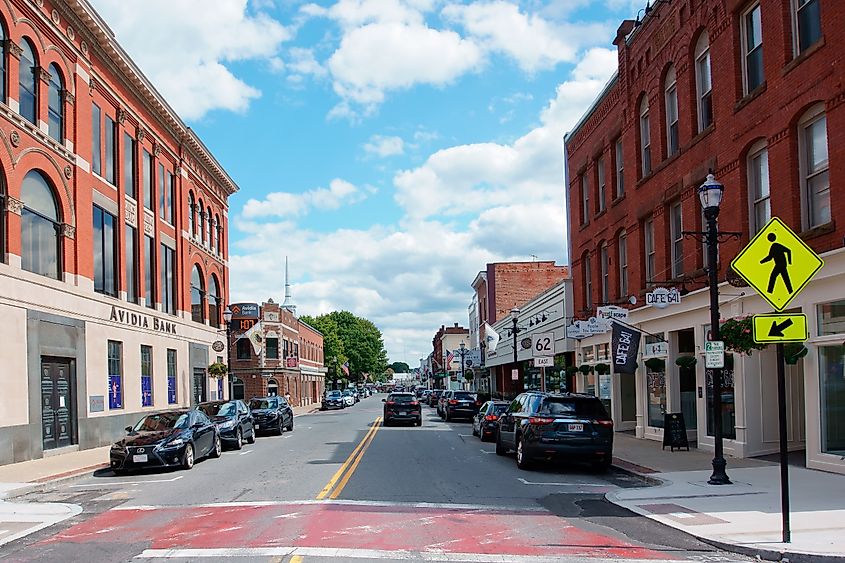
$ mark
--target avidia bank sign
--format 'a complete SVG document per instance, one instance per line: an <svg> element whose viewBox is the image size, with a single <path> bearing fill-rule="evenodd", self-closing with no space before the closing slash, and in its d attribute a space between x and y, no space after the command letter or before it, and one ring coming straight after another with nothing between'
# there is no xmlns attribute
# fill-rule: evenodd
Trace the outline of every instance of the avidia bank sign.
<svg viewBox="0 0 845 563"><path fill-rule="evenodd" d="M176 335L176 322L164 321L154 317L122 309L112 306L110 317L111 321L134 327L148 329L167 334Z"/></svg>

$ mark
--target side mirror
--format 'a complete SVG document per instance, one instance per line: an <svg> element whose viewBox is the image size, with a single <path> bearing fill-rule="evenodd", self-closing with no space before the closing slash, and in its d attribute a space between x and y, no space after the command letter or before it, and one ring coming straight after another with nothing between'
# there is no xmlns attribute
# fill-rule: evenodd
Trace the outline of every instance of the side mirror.
<svg viewBox="0 0 845 563"><path fill-rule="evenodd" d="M133 427L131 426L128 426L124 428L127 433L131 433L133 429Z"/></svg>
<svg viewBox="0 0 845 563"><path fill-rule="evenodd" d="M383 397L382 402L386 402L386 399L384 398Z"/></svg>

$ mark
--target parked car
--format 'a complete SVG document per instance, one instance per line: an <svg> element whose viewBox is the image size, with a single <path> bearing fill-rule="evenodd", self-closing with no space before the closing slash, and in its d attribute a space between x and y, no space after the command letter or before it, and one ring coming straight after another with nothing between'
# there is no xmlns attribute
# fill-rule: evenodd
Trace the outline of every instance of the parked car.
<svg viewBox="0 0 845 563"><path fill-rule="evenodd" d="M418 426L422 426L421 406L414 394L410 392L393 392L384 400L384 426L389 426L395 422L411 422Z"/></svg>
<svg viewBox="0 0 845 563"><path fill-rule="evenodd" d="M444 395L442 399L442 417L447 422L458 418L471 419L478 411L480 404L477 400L476 394L468 391L456 390L447 391L448 395Z"/></svg>
<svg viewBox="0 0 845 563"><path fill-rule="evenodd" d="M519 394L500 417L496 441L496 453L503 456L510 450L515 450L517 465L520 469L528 469L536 461L558 459L569 461L587 461L600 470L608 469L612 463L613 423L600 400L596 396L579 394L555 394L536 392Z"/></svg>
<svg viewBox="0 0 845 563"><path fill-rule="evenodd" d="M453 391L451 390L444 390L440 395L438 399L437 406L437 413L440 418L443 419L445 418L444 404L448 401L450 396Z"/></svg>
<svg viewBox="0 0 845 563"><path fill-rule="evenodd" d="M273 396L268 397L254 398L250 400L249 406L253 416L255 428L257 432L275 432L281 435L285 430L292 431L294 426L293 412L291 407L283 397Z"/></svg>
<svg viewBox="0 0 845 563"><path fill-rule="evenodd" d="M338 409L343 409L346 405L341 391L337 390L331 390L326 393L322 400L321 410Z"/></svg>
<svg viewBox="0 0 845 563"><path fill-rule="evenodd" d="M429 397L431 393L431 389L424 389L420 396L419 397L419 402L424 403L428 404Z"/></svg>
<svg viewBox="0 0 845 563"><path fill-rule="evenodd" d="M351 391L348 389L344 391L343 390L342 395L345 406L354 406L355 402L356 402L354 396Z"/></svg>
<svg viewBox="0 0 845 563"><path fill-rule="evenodd" d="M430 407L437 408L439 400L443 390L439 389L432 389L428 397L428 403Z"/></svg>
<svg viewBox="0 0 845 563"><path fill-rule="evenodd" d="M233 400L229 401L211 401L198 404L197 408L209 417L216 426L221 439L225 444L230 445L237 450L241 449L244 441L251 444L255 442L256 434L253 417L250 410L242 400Z"/></svg>
<svg viewBox="0 0 845 563"><path fill-rule="evenodd" d="M129 470L147 467L157 467L180 466L185 469L191 469L196 460L207 456L220 457L222 449L220 437L216 426L201 410L175 409L144 416L133 426L126 427L127 436L112 445L110 451L110 467L116 473L120 474Z"/></svg>
<svg viewBox="0 0 845 563"><path fill-rule="evenodd" d="M473 418L473 427L472 431L473 435L480 437L481 441L487 441L495 438L498 428L498 421L499 417L508 407L509 403L505 401L491 401L486 402L480 407L479 411Z"/></svg>

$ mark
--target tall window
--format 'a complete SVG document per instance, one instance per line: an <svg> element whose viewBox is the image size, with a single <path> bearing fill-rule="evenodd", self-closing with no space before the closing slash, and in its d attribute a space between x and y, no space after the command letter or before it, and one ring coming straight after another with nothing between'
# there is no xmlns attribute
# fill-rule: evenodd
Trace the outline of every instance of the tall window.
<svg viewBox="0 0 845 563"><path fill-rule="evenodd" d="M220 289L217 277L213 273L210 277L209 282L208 305L210 325L214 327L220 327L221 325L220 319L221 307Z"/></svg>
<svg viewBox="0 0 845 563"><path fill-rule="evenodd" d="M124 132L123 175L123 181L124 193L134 199L138 200L135 177L136 141L129 134Z"/></svg>
<svg viewBox="0 0 845 563"><path fill-rule="evenodd" d="M679 126L677 86L676 74L674 66L671 66L667 72L664 87L664 93L666 116L667 157L671 157L679 151Z"/></svg>
<svg viewBox="0 0 845 563"><path fill-rule="evenodd" d="M198 229L197 236L204 244L205 240L202 238L205 233L205 217L203 201L200 198L198 205L197 214L198 212Z"/></svg>
<svg viewBox="0 0 845 563"><path fill-rule="evenodd" d="M38 91L37 60L35 52L29 39L24 38L21 43L22 54L20 58L19 75L19 99L20 115L35 125L37 123Z"/></svg>
<svg viewBox="0 0 845 563"><path fill-rule="evenodd" d="M7 40L5 29L0 21L0 102L5 104L8 103L7 96L7 61L8 49L6 40Z"/></svg>
<svg viewBox="0 0 845 563"><path fill-rule="evenodd" d="M49 66L49 72L50 78L48 90L48 132L51 137L58 142L62 143L64 119L63 102L63 81L57 65L54 63Z"/></svg>
<svg viewBox="0 0 845 563"><path fill-rule="evenodd" d="M814 44L821 38L820 0L793 0L794 8L794 32L797 37L796 46L796 55L801 53Z"/></svg>
<svg viewBox="0 0 845 563"><path fill-rule="evenodd" d="M763 83L764 79L761 11L760 4L758 3L742 14L742 56L744 75L744 85L746 94L750 93Z"/></svg>
<svg viewBox="0 0 845 563"><path fill-rule="evenodd" d="M95 102L92 106L92 164L91 162L92 173L102 176L102 145L101 126L102 114L101 109Z"/></svg>
<svg viewBox="0 0 845 563"><path fill-rule="evenodd" d="M205 318L204 312L205 304L205 291L202 272L200 270L198 265L195 265L192 271L191 280L191 302L192 320L199 323L205 323Z"/></svg>
<svg viewBox="0 0 845 563"><path fill-rule="evenodd" d="M25 175L21 188L21 194L24 205L21 215L22 269L59 280L62 270L59 208L52 188L40 172L33 170Z"/></svg>
<svg viewBox="0 0 845 563"><path fill-rule="evenodd" d="M105 161L104 165L105 169L105 178L111 185L117 185L117 161L115 157L116 153L116 144L117 134L116 124L108 114L105 118L104 136L105 154Z"/></svg>
<svg viewBox="0 0 845 563"><path fill-rule="evenodd" d="M124 262L125 266L126 285L127 301L134 303L138 303L139 292L138 291L138 247L136 229L129 225L125 225L125 258Z"/></svg>
<svg viewBox="0 0 845 563"><path fill-rule="evenodd" d="M212 215L210 207L206 209L205 222L205 226L204 243L206 247L209 247L211 243L211 225Z"/></svg>
<svg viewBox="0 0 845 563"><path fill-rule="evenodd" d="M5 215L6 205L6 188L5 179L1 173L0 176L0 263L6 263L6 219ZM2 27L0 24L0 31L2 31Z"/></svg>
<svg viewBox="0 0 845 563"><path fill-rule="evenodd" d="M191 236L195 236L195 213L196 205L194 196L193 192L189 192L189 232Z"/></svg>
<svg viewBox="0 0 845 563"><path fill-rule="evenodd" d="M597 206L598 206L597 211L600 213L605 210L606 204L606 176L604 167L605 163L604 158L600 158L597 162L598 200Z"/></svg>
<svg viewBox="0 0 845 563"><path fill-rule="evenodd" d="M161 254L160 259L161 263L160 270L161 298L163 312L176 315L175 292L175 250L164 244L161 244Z"/></svg>
<svg viewBox="0 0 845 563"><path fill-rule="evenodd" d="M751 229L752 233L758 232L768 221L771 217L769 180L767 147L764 142L752 147L748 157L748 176L749 194L751 201L752 218Z"/></svg>
<svg viewBox="0 0 845 563"><path fill-rule="evenodd" d="M643 226L644 238L645 262L645 278L648 283L655 280L656 257L654 231L654 224L653 219L650 218L644 222Z"/></svg>
<svg viewBox="0 0 845 563"><path fill-rule="evenodd" d="M152 353L152 347L141 344L141 389L142 407L146 407L153 406L153 376Z"/></svg>
<svg viewBox="0 0 845 563"><path fill-rule="evenodd" d="M167 378L168 400L168 404L177 404L177 350L173 349L167 349Z"/></svg>
<svg viewBox="0 0 845 563"><path fill-rule="evenodd" d="M166 180L167 184L167 207L168 211L167 216L167 220L171 225L175 225L175 196L176 188L175 177L169 170L166 174L167 178Z"/></svg>
<svg viewBox="0 0 845 563"><path fill-rule="evenodd" d="M155 274L156 258L156 248L155 239L145 234L144 239L145 283L145 294L146 306L149 308L155 308L155 284L156 278Z"/></svg>
<svg viewBox="0 0 845 563"><path fill-rule="evenodd" d="M643 96L640 106L640 117L639 121L640 125L641 161L642 171L642 176L648 176L651 172L650 132L648 99L647 96Z"/></svg>
<svg viewBox="0 0 845 563"><path fill-rule="evenodd" d="M154 165L151 154L145 149L143 150L142 165L142 173L143 189L144 207L150 210L154 210L153 203L153 185Z"/></svg>
<svg viewBox="0 0 845 563"><path fill-rule="evenodd" d="M585 252L583 260L584 266L584 276L585 298L585 305L588 310L593 307L592 287L592 275L591 258L589 252Z"/></svg>
<svg viewBox="0 0 845 563"><path fill-rule="evenodd" d="M682 243L683 239L682 230L682 212L681 203L678 202L671 205L670 210L671 249L672 269L672 277L680 277L683 273L683 252Z"/></svg>
<svg viewBox="0 0 845 563"><path fill-rule="evenodd" d="M215 226L216 224L215 234L217 241L216 247L218 253L222 254L222 226L218 214L215 217Z"/></svg>
<svg viewBox="0 0 845 563"><path fill-rule="evenodd" d="M581 178L581 197L582 205L581 224L583 225L589 223L589 183L586 171Z"/></svg>
<svg viewBox="0 0 845 563"><path fill-rule="evenodd" d="M623 298L628 295L628 271L627 248L627 233L623 231L619 234L617 243L618 247L619 282L619 297Z"/></svg>
<svg viewBox="0 0 845 563"><path fill-rule="evenodd" d="M802 120L799 125L800 140L799 144L802 150L800 161L804 192L804 196L807 202L807 214L808 226L811 228L831 222L831 212L830 189L826 116L823 112L823 106L819 105L811 109Z"/></svg>
<svg viewBox="0 0 845 563"><path fill-rule="evenodd" d="M620 138L615 141L615 166L616 170L615 177L615 197L620 199L624 194L624 161L622 139Z"/></svg>
<svg viewBox="0 0 845 563"><path fill-rule="evenodd" d="M705 32L700 35L695 48L696 97L697 105L698 127L698 131L701 132L712 124L713 119L712 110L712 90L711 69L709 45L709 35Z"/></svg>
<svg viewBox="0 0 845 563"><path fill-rule="evenodd" d="M117 222L116 217L95 204L93 210L93 251L94 273L94 291L113 296L117 296L117 236L115 228Z"/></svg>
<svg viewBox="0 0 845 563"><path fill-rule="evenodd" d="M109 340L107 344L108 382L109 409L123 409L123 399L122 384L123 380L122 365L122 342Z"/></svg>
<svg viewBox="0 0 845 563"><path fill-rule="evenodd" d="M252 350L252 346L250 342L247 338L239 338L236 343L236 359L241 360L247 360L251 358Z"/></svg>
<svg viewBox="0 0 845 563"><path fill-rule="evenodd" d="M603 304L609 303L609 260L608 247L606 242L602 242L600 246L600 266L601 288L601 300Z"/></svg>
<svg viewBox="0 0 845 563"><path fill-rule="evenodd" d="M265 342L265 346L266 356L269 359L279 359L279 342L278 338L267 338Z"/></svg>
<svg viewBox="0 0 845 563"><path fill-rule="evenodd" d="M164 220L167 218L166 211L166 203L165 180L165 172L163 163L159 163L158 168L158 174L157 178L158 186L159 212L159 217Z"/></svg>

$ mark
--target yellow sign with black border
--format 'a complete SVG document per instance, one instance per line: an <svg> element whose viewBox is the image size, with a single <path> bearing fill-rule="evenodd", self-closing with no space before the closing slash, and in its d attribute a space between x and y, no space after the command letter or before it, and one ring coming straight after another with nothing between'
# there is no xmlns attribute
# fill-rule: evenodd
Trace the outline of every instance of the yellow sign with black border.
<svg viewBox="0 0 845 563"><path fill-rule="evenodd" d="M783 311L821 268L824 264L823 260L782 221L778 217L773 217L752 239L731 263L731 267L770 304L778 311Z"/></svg>
<svg viewBox="0 0 845 563"><path fill-rule="evenodd" d="M753 340L757 343L805 342L809 337L806 314L762 314L753 316Z"/></svg>

